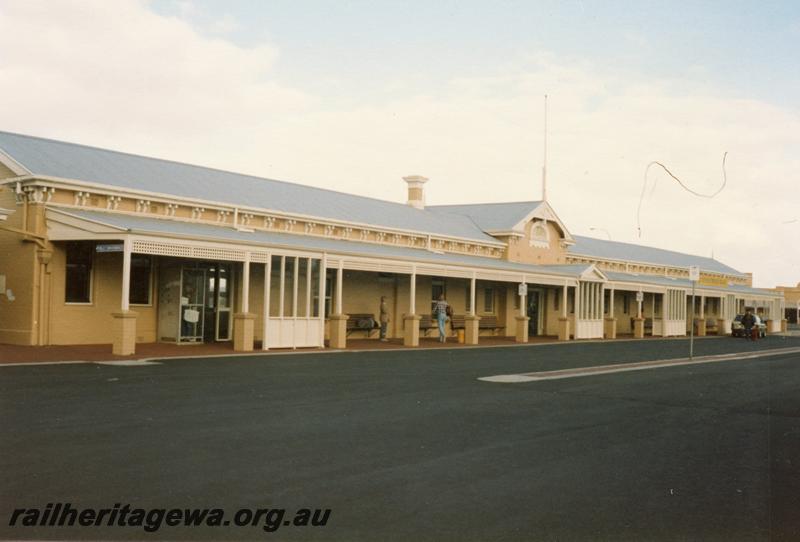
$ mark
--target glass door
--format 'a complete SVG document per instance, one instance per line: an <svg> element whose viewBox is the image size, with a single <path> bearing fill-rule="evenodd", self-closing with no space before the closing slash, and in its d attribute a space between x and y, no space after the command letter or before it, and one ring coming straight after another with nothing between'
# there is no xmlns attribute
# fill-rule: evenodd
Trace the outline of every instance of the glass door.
<svg viewBox="0 0 800 542"><path fill-rule="evenodd" d="M527 314L529 318L529 336L537 336L539 329L539 315L540 293L538 290L529 290L527 298Z"/></svg>
<svg viewBox="0 0 800 542"><path fill-rule="evenodd" d="M200 268L183 267L181 280L180 313L180 342L203 342L205 294L205 270Z"/></svg>
<svg viewBox="0 0 800 542"><path fill-rule="evenodd" d="M218 264L216 267L215 285L216 299L216 322L215 328L217 341L226 341L231 340L231 316L232 304L231 300L232 290L232 268L231 264Z"/></svg>

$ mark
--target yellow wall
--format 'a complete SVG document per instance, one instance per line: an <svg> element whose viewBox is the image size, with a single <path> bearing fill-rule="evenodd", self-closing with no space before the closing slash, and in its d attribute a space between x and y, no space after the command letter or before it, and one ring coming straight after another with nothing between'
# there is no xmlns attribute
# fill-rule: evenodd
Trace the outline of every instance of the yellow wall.
<svg viewBox="0 0 800 542"><path fill-rule="evenodd" d="M7 167L4 164L0 163L0 179L15 177L17 176L16 174Z"/></svg>
<svg viewBox="0 0 800 542"><path fill-rule="evenodd" d="M92 304L65 304L66 252L64 243L54 243L52 262L52 287L50 327L50 344L96 344L109 343L113 312L120 312L122 253L95 253L92 271ZM137 342L154 342L156 338L157 287L152 292L152 306L131 305L131 310L137 312Z"/></svg>
<svg viewBox="0 0 800 542"><path fill-rule="evenodd" d="M11 290L15 299L11 302L6 295L0 293L0 343L19 344L28 345L35 344L36 338L35 328L37 320L34 313L35 291L35 280L37 276L36 244L23 240L23 236L0 229L0 275L6 276L6 288ZM16 211L5 221L0 223L13 228L24 229L24 206L16 206L14 194L10 188L4 186L0 191L0 207Z"/></svg>
<svg viewBox="0 0 800 542"><path fill-rule="evenodd" d="M549 247L545 248L531 245L531 233L535 222L541 222L537 219L529 222L525 227L525 236L521 238L507 237L500 237L499 239L507 243L506 259L510 261L534 264L563 264L566 260L566 249L561 246L561 242L562 234L556 225L552 222L547 222L546 226L549 238Z"/></svg>

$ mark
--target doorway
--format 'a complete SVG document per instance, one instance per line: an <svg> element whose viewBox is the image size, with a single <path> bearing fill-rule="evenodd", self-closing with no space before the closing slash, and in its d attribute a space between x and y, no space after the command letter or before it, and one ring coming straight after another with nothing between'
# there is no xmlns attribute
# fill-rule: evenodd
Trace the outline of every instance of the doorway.
<svg viewBox="0 0 800 542"><path fill-rule="evenodd" d="M176 258L162 258L159 263L158 282L159 286L158 305L158 337L160 341L182 344L201 344L207 342L230 341L232 337L232 319L234 288L234 263L207 261L194 261Z"/></svg>
<svg viewBox="0 0 800 542"><path fill-rule="evenodd" d="M542 297L542 293L538 290L529 289L527 297L527 305L526 309L529 319L528 323L529 329L529 336L535 336L539 335L540 325L540 306Z"/></svg>

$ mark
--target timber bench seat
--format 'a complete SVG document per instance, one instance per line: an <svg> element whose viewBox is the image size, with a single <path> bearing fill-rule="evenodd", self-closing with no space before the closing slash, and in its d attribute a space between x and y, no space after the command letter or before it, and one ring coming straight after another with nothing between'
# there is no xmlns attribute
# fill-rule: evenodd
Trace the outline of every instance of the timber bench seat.
<svg viewBox="0 0 800 542"><path fill-rule="evenodd" d="M496 316L482 316L479 322L479 330L491 330L493 336L497 330L502 330L506 327L499 324Z"/></svg>
<svg viewBox="0 0 800 542"><path fill-rule="evenodd" d="M423 334L423 336L427 336L428 332L432 330L437 329L438 325L435 319L434 319L429 315L421 315L419 322L419 329ZM403 322L403 326L405 329L405 319Z"/></svg>
<svg viewBox="0 0 800 542"><path fill-rule="evenodd" d="M360 314L354 314L348 315L346 326L346 332L347 336L356 331L366 331L368 339L371 335L372 331L378 329L380 327L373 314L364 313Z"/></svg>
<svg viewBox="0 0 800 542"><path fill-rule="evenodd" d="M499 325L496 316L481 316L478 325L479 330L491 330L493 336L496 330L501 330L505 329L505 326ZM465 321L466 319L465 315L454 315L451 319L451 325L453 330L461 329L465 329Z"/></svg>
<svg viewBox="0 0 800 542"><path fill-rule="evenodd" d="M427 336L428 332L434 329L437 329L438 325L430 315L422 315L419 324L419 328L423 335L423 336Z"/></svg>

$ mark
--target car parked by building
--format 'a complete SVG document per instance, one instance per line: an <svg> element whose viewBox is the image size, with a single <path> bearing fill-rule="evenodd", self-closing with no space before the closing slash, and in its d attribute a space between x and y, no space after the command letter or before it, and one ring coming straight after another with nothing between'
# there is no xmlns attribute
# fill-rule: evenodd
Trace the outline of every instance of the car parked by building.
<svg viewBox="0 0 800 542"><path fill-rule="evenodd" d="M745 337L745 329L742 323L742 319L744 315L741 314L736 316L731 325L731 335L735 337ZM767 329L767 325L761 318L759 315L754 315L755 321L753 328L758 330L758 337L761 338L766 337Z"/></svg>

